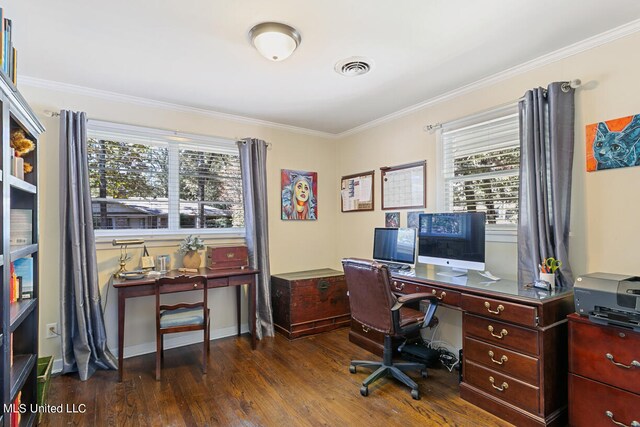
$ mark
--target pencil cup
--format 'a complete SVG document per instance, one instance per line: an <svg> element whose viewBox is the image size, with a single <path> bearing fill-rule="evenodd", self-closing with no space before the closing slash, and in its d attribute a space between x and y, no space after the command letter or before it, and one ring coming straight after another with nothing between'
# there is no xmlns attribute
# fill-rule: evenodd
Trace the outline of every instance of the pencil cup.
<svg viewBox="0 0 640 427"><path fill-rule="evenodd" d="M553 273L540 273L539 275L539 279L547 282L550 284L552 289L555 288L555 274Z"/></svg>

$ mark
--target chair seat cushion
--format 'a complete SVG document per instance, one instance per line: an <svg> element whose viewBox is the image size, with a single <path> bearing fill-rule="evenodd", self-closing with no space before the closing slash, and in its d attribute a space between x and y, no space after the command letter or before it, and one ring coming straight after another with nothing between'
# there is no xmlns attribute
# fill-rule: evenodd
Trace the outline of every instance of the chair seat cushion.
<svg viewBox="0 0 640 427"><path fill-rule="evenodd" d="M400 326L403 327L413 324L423 322L425 315L425 313L411 308L405 307L400 307Z"/></svg>
<svg viewBox="0 0 640 427"><path fill-rule="evenodd" d="M183 308L171 310L164 310L160 315L160 327L165 328L182 326L203 325L204 323L203 307L196 307L194 308Z"/></svg>

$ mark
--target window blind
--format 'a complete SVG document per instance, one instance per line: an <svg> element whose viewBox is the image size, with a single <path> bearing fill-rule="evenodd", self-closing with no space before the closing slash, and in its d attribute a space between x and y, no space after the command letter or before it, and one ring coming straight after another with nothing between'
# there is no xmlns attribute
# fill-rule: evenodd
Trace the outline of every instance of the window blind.
<svg viewBox="0 0 640 427"><path fill-rule="evenodd" d="M452 128L444 128L441 135L443 153L444 203L448 210L455 212L471 212L478 211L487 213L487 224L517 224L518 216L519 164L520 159L519 136L519 121L517 113L510 112L497 117Z"/></svg>
<svg viewBox="0 0 640 427"><path fill-rule="evenodd" d="M90 122L88 128L88 157L94 228L98 230L138 230L151 229L175 232L186 229L219 229L240 228L244 226L242 187L238 150L234 141L202 136L103 122Z"/></svg>

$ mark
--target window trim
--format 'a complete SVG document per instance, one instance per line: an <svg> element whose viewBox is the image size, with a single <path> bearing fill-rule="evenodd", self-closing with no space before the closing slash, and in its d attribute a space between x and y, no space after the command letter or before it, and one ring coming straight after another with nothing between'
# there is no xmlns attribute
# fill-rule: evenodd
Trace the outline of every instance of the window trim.
<svg viewBox="0 0 640 427"><path fill-rule="evenodd" d="M178 149L177 143L185 145L186 149L192 149L200 147L209 147L214 148L216 153L238 155L236 141L227 138L182 132L175 130L162 129L91 119L87 121L87 135L89 139L102 136L121 137L123 141L136 143L149 144L152 140L167 145L169 150ZM243 228L204 228L182 229L178 228L156 229L146 229L94 230L94 234L97 244L111 243L112 239L136 236L144 237L146 241L173 243L182 239L186 236L195 234L203 236L207 239L228 239L245 238L247 231ZM168 184L170 187L172 174L179 174L179 165L175 162L169 162L169 180ZM171 213L171 204L169 200L169 227L179 225L179 217Z"/></svg>
<svg viewBox="0 0 640 427"><path fill-rule="evenodd" d="M518 112L518 102L510 103L445 123L436 130L436 165L435 169L436 177L436 207L439 212L445 212L449 210L445 203L444 153L444 142L442 136L443 132L457 130L510 115ZM492 242L517 243L517 225L497 224L488 224L486 227L486 241Z"/></svg>

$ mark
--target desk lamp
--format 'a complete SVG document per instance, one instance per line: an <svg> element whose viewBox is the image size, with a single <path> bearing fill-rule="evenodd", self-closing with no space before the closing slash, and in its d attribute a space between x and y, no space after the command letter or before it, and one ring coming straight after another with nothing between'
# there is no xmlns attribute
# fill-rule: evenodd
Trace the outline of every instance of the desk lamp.
<svg viewBox="0 0 640 427"><path fill-rule="evenodd" d="M144 239L115 239L111 242L113 246L120 246L119 270L115 273L113 277L120 278L122 273L127 271L126 268L126 262L131 258L127 253L127 246L132 245L140 245L144 243Z"/></svg>

